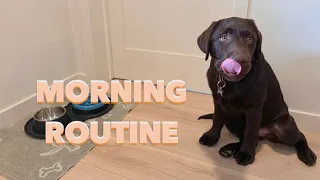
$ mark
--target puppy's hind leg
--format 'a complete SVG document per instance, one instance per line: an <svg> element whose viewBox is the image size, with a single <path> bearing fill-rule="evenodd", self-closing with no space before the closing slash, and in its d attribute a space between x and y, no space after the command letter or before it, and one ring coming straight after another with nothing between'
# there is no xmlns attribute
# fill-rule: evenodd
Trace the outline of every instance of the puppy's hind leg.
<svg viewBox="0 0 320 180"><path fill-rule="evenodd" d="M273 132L280 143L286 144L295 147L297 151L297 155L300 160L305 164L308 166L311 166L315 164L317 160L317 156L315 154L310 148L306 139L304 135L298 128L292 116L288 114L276 120L274 124L269 127L272 132Z"/></svg>
<svg viewBox="0 0 320 180"><path fill-rule="evenodd" d="M313 151L312 151L308 145L307 141L303 133L300 132L299 135L299 139L297 143L296 142L295 147L297 151L298 158L304 163L309 166L313 166L316 163L317 157Z"/></svg>

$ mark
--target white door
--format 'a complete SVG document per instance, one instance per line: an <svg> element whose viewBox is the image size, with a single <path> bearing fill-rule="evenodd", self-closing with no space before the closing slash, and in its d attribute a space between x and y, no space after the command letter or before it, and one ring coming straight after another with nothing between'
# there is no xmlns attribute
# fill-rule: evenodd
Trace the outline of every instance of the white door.
<svg viewBox="0 0 320 180"><path fill-rule="evenodd" d="M198 36L210 25L212 21L231 16L246 17L247 13L248 0L108 0L108 8L110 24L114 77L133 80L152 80L155 84L157 80L164 80L166 85L170 80L182 80L186 82L186 88L190 90L201 92L210 93L206 79L206 72L210 62L204 60L205 55L199 50L196 42Z"/></svg>

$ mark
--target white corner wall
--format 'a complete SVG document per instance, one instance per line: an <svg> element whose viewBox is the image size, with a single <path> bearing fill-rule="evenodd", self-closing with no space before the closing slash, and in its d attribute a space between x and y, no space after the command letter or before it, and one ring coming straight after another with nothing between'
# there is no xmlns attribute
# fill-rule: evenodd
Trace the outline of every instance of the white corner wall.
<svg viewBox="0 0 320 180"><path fill-rule="evenodd" d="M0 92L1 92L0 111L16 102L21 100L36 92L36 81L42 79L50 81L57 79L63 79L77 73L77 64L74 53L68 6L68 2L64 0L47 1L31 0L26 1L10 0L10 1L0 1L0 20L1 24L0 33L0 58L1 66L0 76L2 84Z"/></svg>
<svg viewBox="0 0 320 180"><path fill-rule="evenodd" d="M49 84L54 80L64 80L67 82L74 79L81 79L87 81L93 79L111 80L112 75L110 71L107 35L105 27L104 1L74 0L55 0L51 1L31 0L26 1L16 0L0 1L0 61L1 65L0 78L2 84L0 88L0 128L11 126L20 119L34 112L41 107L36 102L36 80L47 80Z"/></svg>

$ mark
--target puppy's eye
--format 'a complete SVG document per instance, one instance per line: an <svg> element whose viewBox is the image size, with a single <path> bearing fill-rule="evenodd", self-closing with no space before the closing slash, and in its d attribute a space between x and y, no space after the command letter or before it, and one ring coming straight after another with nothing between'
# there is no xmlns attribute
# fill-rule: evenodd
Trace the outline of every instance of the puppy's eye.
<svg viewBox="0 0 320 180"><path fill-rule="evenodd" d="M252 36L248 36L247 39L247 41L252 42L253 41L253 37Z"/></svg>
<svg viewBox="0 0 320 180"><path fill-rule="evenodd" d="M224 35L221 35L219 39L220 41L224 41L228 40L228 35L226 34L222 34Z"/></svg>

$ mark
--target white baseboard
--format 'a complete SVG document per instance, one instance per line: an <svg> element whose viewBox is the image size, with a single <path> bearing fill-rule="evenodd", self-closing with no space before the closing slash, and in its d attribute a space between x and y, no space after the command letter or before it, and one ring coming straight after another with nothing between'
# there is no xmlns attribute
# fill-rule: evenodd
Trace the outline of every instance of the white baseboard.
<svg viewBox="0 0 320 180"><path fill-rule="evenodd" d="M16 123L21 119L34 113L41 108L45 106L46 105L43 105L37 104L36 99L36 93L35 93L17 103L14 104L2 110L0 110L0 129L10 127L14 125ZM82 80L87 81L86 78L86 74L82 73L78 73L63 79L66 83L67 83L73 80Z"/></svg>
<svg viewBox="0 0 320 180"><path fill-rule="evenodd" d="M304 111L289 109L290 113L294 118L298 126L298 128L302 131L317 133L319 133L320 135L320 114L309 113Z"/></svg>

